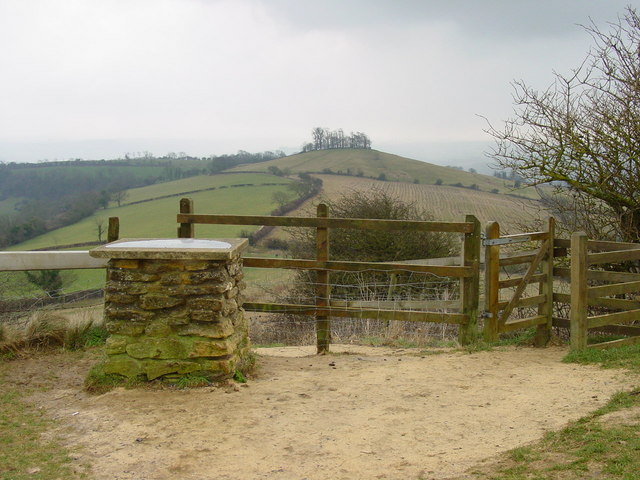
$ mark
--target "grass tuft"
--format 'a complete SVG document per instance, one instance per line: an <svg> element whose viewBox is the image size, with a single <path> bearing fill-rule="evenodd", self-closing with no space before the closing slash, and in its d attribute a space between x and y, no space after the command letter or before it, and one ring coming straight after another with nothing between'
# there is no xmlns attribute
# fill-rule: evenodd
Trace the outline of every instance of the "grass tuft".
<svg viewBox="0 0 640 480"><path fill-rule="evenodd" d="M640 344L623 346L617 348L601 349L587 348L583 350L570 352L563 358L563 362L569 363L590 364L599 364L604 368L626 368L634 372L640 373Z"/></svg>
<svg viewBox="0 0 640 480"><path fill-rule="evenodd" d="M202 374L194 374L181 375L176 381L174 385L178 388L182 389L203 387L206 386L211 385L212 381L210 377Z"/></svg>
<svg viewBox="0 0 640 480"><path fill-rule="evenodd" d="M103 394L117 387L129 385L130 381L125 377L113 374L108 374L104 372L104 364L102 363L93 366L85 378L84 387L87 392L94 394Z"/></svg>
<svg viewBox="0 0 640 480"><path fill-rule="evenodd" d="M236 366L236 368L233 379L241 383L245 383L247 378L254 373L257 367L257 357L256 353L252 351L247 349L245 353L241 356ZM238 377L244 379L244 381L239 380L235 377Z"/></svg>

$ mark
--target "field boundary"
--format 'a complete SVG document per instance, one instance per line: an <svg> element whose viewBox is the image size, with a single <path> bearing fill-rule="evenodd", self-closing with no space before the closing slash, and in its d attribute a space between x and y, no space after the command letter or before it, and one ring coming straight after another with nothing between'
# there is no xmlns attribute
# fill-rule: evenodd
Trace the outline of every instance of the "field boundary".
<svg viewBox="0 0 640 480"><path fill-rule="evenodd" d="M261 268L309 269L316 271L315 305L271 303L244 303L244 310L265 313L291 313L314 316L316 320L316 333L317 353L329 352L331 316L450 323L459 325L459 342L465 345L477 340L477 319L478 315L481 230L480 223L474 216L468 215L463 222L444 222L331 218L325 204L317 205L317 217L291 217L195 214L193 199L183 198L180 202L180 212L177 216L179 238L195 238L195 224L211 224L304 227L316 229L316 259L245 258L244 265ZM358 271L381 270L393 273L404 271L426 273L453 278L460 282L461 302L460 313L426 311L373 309L364 307L356 308L331 304L331 293L330 271ZM329 261L329 229L344 228L357 230L451 232L464 234L463 250L460 265L446 266L383 262L359 262Z"/></svg>

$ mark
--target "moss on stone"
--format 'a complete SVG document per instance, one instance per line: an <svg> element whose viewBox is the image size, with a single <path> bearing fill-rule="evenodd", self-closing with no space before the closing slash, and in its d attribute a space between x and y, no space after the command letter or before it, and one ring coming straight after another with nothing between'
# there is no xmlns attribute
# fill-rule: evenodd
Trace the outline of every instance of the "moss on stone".
<svg viewBox="0 0 640 480"><path fill-rule="evenodd" d="M163 359L177 359L186 358L191 346L189 341L182 341L179 339L171 337L167 338L157 338L139 337L137 342L133 343L127 345L126 350L127 354L138 359L152 358Z"/></svg>
<svg viewBox="0 0 640 480"><path fill-rule="evenodd" d="M118 334L128 336L138 336L144 333L145 325L141 323L135 323L124 320L110 320L105 323L106 330L111 334Z"/></svg>
<svg viewBox="0 0 640 480"><path fill-rule="evenodd" d="M140 297L140 305L143 309L148 310L152 310L175 307L185 302L184 298L154 293L149 293Z"/></svg>
<svg viewBox="0 0 640 480"><path fill-rule="evenodd" d="M116 355L110 356L104 365L103 370L105 374L109 375L116 374L131 378L140 375L143 371L142 364L138 361L125 354L123 355Z"/></svg>
<svg viewBox="0 0 640 480"><path fill-rule="evenodd" d="M144 363L144 370L149 380L152 380L165 375L172 374L177 374L182 375L192 373L198 371L202 368L199 363L195 362L168 360L146 360Z"/></svg>
<svg viewBox="0 0 640 480"><path fill-rule="evenodd" d="M198 323L191 323L177 328L178 335L194 335L202 337L213 338L219 339L228 337L234 333L233 323L227 318L223 318L216 322Z"/></svg>

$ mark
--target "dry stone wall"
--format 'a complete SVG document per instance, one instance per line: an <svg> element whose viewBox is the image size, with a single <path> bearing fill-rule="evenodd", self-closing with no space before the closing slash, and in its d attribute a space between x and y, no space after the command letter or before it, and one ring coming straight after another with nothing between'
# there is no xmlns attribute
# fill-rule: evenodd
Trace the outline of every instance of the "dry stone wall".
<svg viewBox="0 0 640 480"><path fill-rule="evenodd" d="M248 325L243 311L241 292L244 286L240 257L229 260L206 260L110 259L108 267L108 277L105 289L105 314L106 326L110 334L106 344L107 361L104 367L105 373L133 377L144 377L149 380L160 378L171 380L187 374L203 375L213 379L232 376L238 362L248 349Z"/></svg>

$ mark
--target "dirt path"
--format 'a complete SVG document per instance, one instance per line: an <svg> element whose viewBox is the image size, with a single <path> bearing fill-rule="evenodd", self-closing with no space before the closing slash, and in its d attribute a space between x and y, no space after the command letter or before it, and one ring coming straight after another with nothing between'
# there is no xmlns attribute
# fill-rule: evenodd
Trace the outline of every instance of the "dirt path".
<svg viewBox="0 0 640 480"><path fill-rule="evenodd" d="M79 391L82 379L93 358L79 359L70 366L68 357L48 357L13 363L8 377L26 384L49 384L51 389L32 398L60 420L58 431L73 451L79 452L76 462L93 465L92 477L99 480L214 479L438 479L455 477L493 455L537 439L547 430L556 429L604 404L613 393L638 383L623 372L560 363L565 350L560 348L496 351L471 354L451 353L418 356L412 351L333 345L333 350L351 353L316 357L310 348L295 347L260 350L260 375L244 386L176 391L118 390L92 398Z"/></svg>

